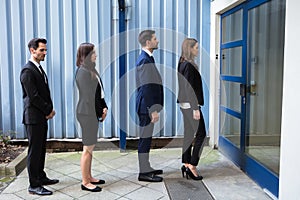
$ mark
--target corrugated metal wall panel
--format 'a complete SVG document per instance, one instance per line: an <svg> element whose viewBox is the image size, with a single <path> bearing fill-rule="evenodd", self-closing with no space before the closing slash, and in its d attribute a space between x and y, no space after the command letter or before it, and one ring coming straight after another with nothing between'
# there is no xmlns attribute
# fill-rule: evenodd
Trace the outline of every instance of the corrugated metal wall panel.
<svg viewBox="0 0 300 200"><path fill-rule="evenodd" d="M26 45L32 37L45 37L48 41L48 54L43 64L49 79L56 115L49 123L49 138L79 138L81 134L75 119L75 112L77 95L74 80L76 53L78 45L83 42L91 42L96 45L98 54L97 67L102 77L105 88L106 100L110 108L107 120L100 125L103 129L99 129L99 137L119 137L119 128L125 129L128 136L137 137L136 127L134 123L136 119L134 107L134 73L135 61L141 49L137 41L138 33L143 29L151 28L155 30L159 41L159 49L154 53L156 62L159 68L166 86L165 107L161 122L155 126L159 130L156 136L173 136L182 135L181 114L176 103L176 84L177 80L175 72L182 42L185 36L197 38L201 45L202 41L209 40L209 34L203 35L201 11L204 4L209 11L209 0L185 0L181 1L171 0L131 0L130 10L126 15L127 20L126 25L126 52L119 52L119 38L118 1L96 0L27 0L23 1L11 0L0 0L0 21L4 30L0 32L0 107L0 130L6 132L10 130L17 132L17 138L26 138L23 132L22 117L22 93L19 78L20 69L27 61L30 55ZM128 114L119 113L119 97L118 88L122 83L127 83ZM124 77L124 82L119 81L119 67L118 56L126 54L126 73ZM125 127L120 127L120 122L125 117L127 121ZM202 71L207 75L209 71L208 64ZM205 113L207 123L209 112ZM209 16L205 18L207 24ZM204 78L209 81L209 76Z"/></svg>

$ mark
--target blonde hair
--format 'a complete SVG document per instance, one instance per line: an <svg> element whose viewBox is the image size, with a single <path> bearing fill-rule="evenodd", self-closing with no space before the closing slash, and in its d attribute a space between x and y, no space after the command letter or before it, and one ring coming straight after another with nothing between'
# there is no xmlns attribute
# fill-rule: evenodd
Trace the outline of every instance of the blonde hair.
<svg viewBox="0 0 300 200"><path fill-rule="evenodd" d="M195 64L194 58L195 60L195 54L194 56L191 52L191 49L199 42L196 39L192 38L187 38L183 41L182 45L182 49L181 56L179 62L180 63L186 61L190 62L194 64Z"/></svg>

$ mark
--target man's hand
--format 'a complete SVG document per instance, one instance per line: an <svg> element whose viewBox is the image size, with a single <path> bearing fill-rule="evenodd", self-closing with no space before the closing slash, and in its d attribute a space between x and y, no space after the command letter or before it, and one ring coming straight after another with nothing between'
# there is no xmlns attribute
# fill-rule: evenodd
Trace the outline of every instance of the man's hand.
<svg viewBox="0 0 300 200"><path fill-rule="evenodd" d="M157 111L155 111L151 113L151 123L156 123L159 119L159 115Z"/></svg>
<svg viewBox="0 0 300 200"><path fill-rule="evenodd" d="M46 119L52 119L56 113L55 110L51 110L53 111L47 116L46 115Z"/></svg>
<svg viewBox="0 0 300 200"><path fill-rule="evenodd" d="M200 111L198 110L193 110L193 117L195 120L199 120L200 118Z"/></svg>

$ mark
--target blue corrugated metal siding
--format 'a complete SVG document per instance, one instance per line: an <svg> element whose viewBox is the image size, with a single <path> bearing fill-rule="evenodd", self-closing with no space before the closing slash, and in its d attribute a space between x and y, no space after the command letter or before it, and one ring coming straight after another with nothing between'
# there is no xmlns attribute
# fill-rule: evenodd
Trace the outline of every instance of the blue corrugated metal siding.
<svg viewBox="0 0 300 200"><path fill-rule="evenodd" d="M118 1L96 0L28 0L22 1L12 0L0 0L0 23L3 29L0 33L0 107L0 130L6 131L15 131L17 138L26 138L23 131L22 118L22 94L19 76L21 68L27 61L30 55L26 45L32 37L45 37L48 41L48 53L46 59L42 64L48 76L55 109L57 114L49 123L49 138L77 138L81 136L75 117L75 112L77 95L74 80L76 53L78 45L83 42L93 42L97 48L98 59L97 67L103 79L106 97L110 113L99 131L99 137L119 137L119 127L126 131L127 135L133 137L137 136L136 132L134 102L134 75L133 71L136 59L140 51L140 47L137 41L137 35L143 29L151 28L155 30L159 41L159 48L154 54L157 65L161 72L166 89L165 100L165 107L161 122L155 128L162 129L156 136L173 136L182 135L181 114L176 103L176 78L175 73L182 40L187 36L196 38L208 51L209 31L209 15L210 5L209 0L131 0L131 5L126 10L126 26L125 39L126 49L124 53L119 51L119 38ZM126 113L119 113L119 102L118 88L121 84L126 84L127 91L126 96L129 103L128 107L125 127L120 127L119 121L125 117ZM209 57L201 55L201 71L204 75L205 84L208 88L209 81L209 64L205 65ZM119 65L118 56L126 54L126 72L124 77L119 80ZM208 92L206 92L206 106L208 109ZM204 115L208 124L208 110Z"/></svg>

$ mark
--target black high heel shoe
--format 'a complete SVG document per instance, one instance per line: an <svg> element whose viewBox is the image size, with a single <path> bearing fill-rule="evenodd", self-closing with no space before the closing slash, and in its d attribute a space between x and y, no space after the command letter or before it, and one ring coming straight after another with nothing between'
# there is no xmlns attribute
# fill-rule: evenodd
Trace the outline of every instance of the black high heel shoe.
<svg viewBox="0 0 300 200"><path fill-rule="evenodd" d="M186 176L187 180L189 176L190 177L194 180L202 180L203 178L201 175L195 176L191 170L187 167L186 170Z"/></svg>
<svg viewBox="0 0 300 200"><path fill-rule="evenodd" d="M186 168L184 164L181 168L182 176L183 177L184 177L184 173L186 173Z"/></svg>

